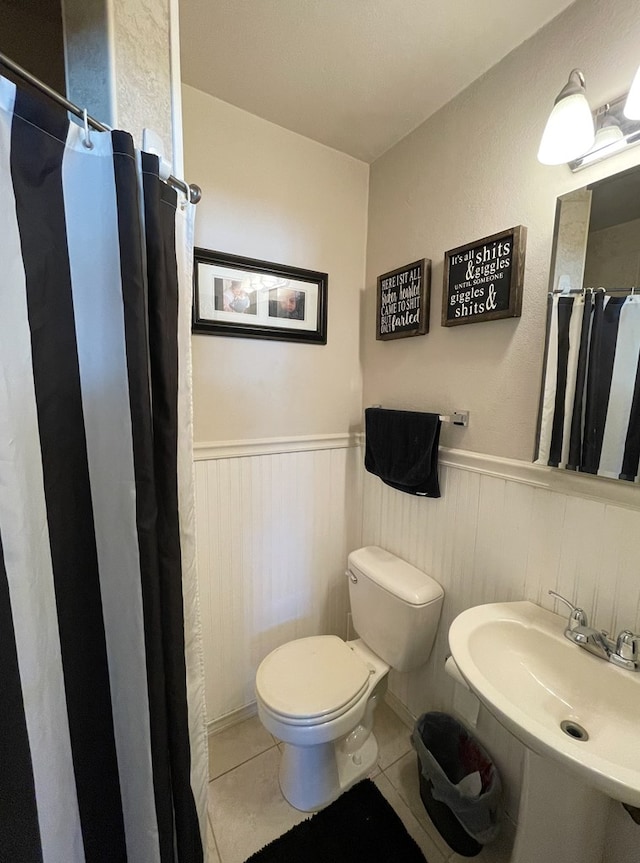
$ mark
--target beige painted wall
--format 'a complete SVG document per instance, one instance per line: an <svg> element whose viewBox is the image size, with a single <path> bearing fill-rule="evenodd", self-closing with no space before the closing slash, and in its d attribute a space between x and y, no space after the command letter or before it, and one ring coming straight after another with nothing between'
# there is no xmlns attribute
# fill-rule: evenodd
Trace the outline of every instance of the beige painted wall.
<svg viewBox="0 0 640 863"><path fill-rule="evenodd" d="M442 445L531 461L534 445L543 350L546 299L556 197L640 161L640 148L574 175L566 166L544 168L536 159L538 143L553 100L575 65L586 74L590 103L595 107L627 90L640 59L640 18L635 0L580 0L374 163L371 170L366 292L362 332L365 404L440 412L463 408L470 411L469 429L443 427ZM522 318L447 328L440 327L444 251L520 223L529 228ZM433 259L431 332L424 336L385 342L375 342L376 276L422 256Z"/></svg>
<svg viewBox="0 0 640 863"><path fill-rule="evenodd" d="M117 123L115 104L116 87L113 52L110 40L110 15L108 3L103 0L65 0L63 8L65 43L65 62L67 81L67 96L76 105L87 108L89 114L103 123L121 128L127 128L121 123Z"/></svg>
<svg viewBox="0 0 640 863"><path fill-rule="evenodd" d="M638 287L640 283L640 220L638 219L590 233L585 264L585 285L593 287L603 286L610 289Z"/></svg>
<svg viewBox="0 0 640 863"><path fill-rule="evenodd" d="M170 17L169 0L108 0L112 32L112 61L114 66L116 115L118 126L130 130L137 145L141 147L143 127L150 128L159 135L163 143L165 157L171 162L172 150L171 63L170 52Z"/></svg>
<svg viewBox="0 0 640 863"><path fill-rule="evenodd" d="M359 349L360 304L364 281L368 182L368 165L254 116L186 85L183 89L185 174L204 189L196 220L196 246L329 273L327 346L202 335L193 336L194 435L197 442L346 432L361 422L362 389Z"/></svg>
<svg viewBox="0 0 640 863"><path fill-rule="evenodd" d="M171 8L178 0L65 0L63 7L66 47L67 96L79 106L86 106L90 114L100 121L131 133L137 146L141 148L143 128L150 128L160 136L166 158L171 162L173 147L171 40ZM178 129L181 123L178 115L176 122Z"/></svg>

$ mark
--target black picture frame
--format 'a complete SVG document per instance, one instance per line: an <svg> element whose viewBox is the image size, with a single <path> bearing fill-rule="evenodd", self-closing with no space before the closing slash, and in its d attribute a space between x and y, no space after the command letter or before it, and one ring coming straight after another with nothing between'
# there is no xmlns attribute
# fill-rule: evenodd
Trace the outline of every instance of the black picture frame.
<svg viewBox="0 0 640 863"><path fill-rule="evenodd" d="M327 308L328 274L197 247L194 255L192 333L320 344L327 344Z"/></svg>
<svg viewBox="0 0 640 863"><path fill-rule="evenodd" d="M445 252L441 326L448 327L521 316L527 229L520 225Z"/></svg>

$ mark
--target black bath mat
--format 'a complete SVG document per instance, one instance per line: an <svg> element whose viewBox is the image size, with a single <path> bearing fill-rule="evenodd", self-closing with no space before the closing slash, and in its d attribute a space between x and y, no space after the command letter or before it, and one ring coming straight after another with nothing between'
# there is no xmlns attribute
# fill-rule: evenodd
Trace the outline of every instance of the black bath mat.
<svg viewBox="0 0 640 863"><path fill-rule="evenodd" d="M414 840L410 837L400 819L371 780L363 780L341 796L326 808L298 825L250 857L245 863L425 863L425 858Z"/></svg>

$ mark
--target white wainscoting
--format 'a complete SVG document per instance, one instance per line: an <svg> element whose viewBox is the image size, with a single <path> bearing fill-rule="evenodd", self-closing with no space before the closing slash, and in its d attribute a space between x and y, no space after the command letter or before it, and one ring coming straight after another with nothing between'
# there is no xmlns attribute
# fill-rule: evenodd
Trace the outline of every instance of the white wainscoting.
<svg viewBox="0 0 640 863"><path fill-rule="evenodd" d="M256 667L267 653L288 640L309 635L329 633L346 636L348 593L345 571L348 552L360 544L361 512L361 450L351 435L327 435L318 437L196 445L195 454L197 556L204 642L207 715L210 728L223 726L229 714L243 715L243 709L255 702L254 684Z"/></svg>
<svg viewBox="0 0 640 863"><path fill-rule="evenodd" d="M625 626L640 632L640 490L637 486L589 478L515 461L446 449L440 451L441 499L435 500L401 494L364 471L358 435L325 436L198 445L195 450L197 546L204 639L207 710L210 727L219 727L253 710L255 668L269 651L292 638L325 632L345 636L348 594L344 571L348 552L359 545L378 544L431 574L446 589L443 613L432 657L424 669L409 675L390 674L390 693L414 716L434 708L453 713L454 682L444 671L449 623L468 606L493 601L528 599L552 609L547 590L551 588L583 606L596 626L615 633ZM476 731L495 759L506 783L508 813L516 819L520 782L521 746L482 709ZM636 826L616 808L613 832L625 829L634 843ZM617 845L618 863L626 859Z"/></svg>

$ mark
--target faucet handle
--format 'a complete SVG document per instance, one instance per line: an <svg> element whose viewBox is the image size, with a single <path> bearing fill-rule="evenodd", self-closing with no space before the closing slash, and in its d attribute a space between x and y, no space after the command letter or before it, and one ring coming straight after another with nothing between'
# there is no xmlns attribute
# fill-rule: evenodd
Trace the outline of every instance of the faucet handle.
<svg viewBox="0 0 640 863"><path fill-rule="evenodd" d="M580 626L587 626L588 624L586 614L583 609L576 606L564 597L555 591L551 590L548 590L548 594L564 603L570 610L568 629L572 630Z"/></svg>
<svg viewBox="0 0 640 863"><path fill-rule="evenodd" d="M629 630L623 630L618 636L616 642L616 654L625 660L638 661L638 641L640 637L636 635Z"/></svg>

